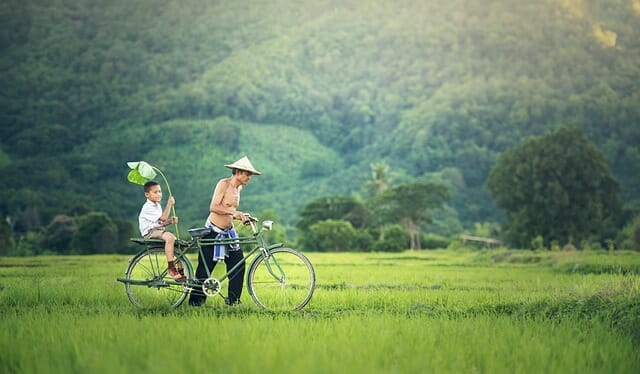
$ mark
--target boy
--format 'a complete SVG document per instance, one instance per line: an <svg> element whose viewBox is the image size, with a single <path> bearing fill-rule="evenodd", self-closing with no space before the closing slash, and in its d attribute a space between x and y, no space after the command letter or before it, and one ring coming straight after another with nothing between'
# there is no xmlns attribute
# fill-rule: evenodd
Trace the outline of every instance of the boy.
<svg viewBox="0 0 640 374"><path fill-rule="evenodd" d="M154 181L149 181L144 184L144 193L147 199L140 212L139 217L139 227L141 235L146 239L160 239L165 241L165 252L168 264L168 275L175 280L184 281L185 277L176 268L174 262L174 245L176 238L171 232L165 231L165 226L179 222L177 217L168 218L171 208L175 203L174 197L169 197L165 210L163 212L160 202L162 198L162 191L160 185Z"/></svg>

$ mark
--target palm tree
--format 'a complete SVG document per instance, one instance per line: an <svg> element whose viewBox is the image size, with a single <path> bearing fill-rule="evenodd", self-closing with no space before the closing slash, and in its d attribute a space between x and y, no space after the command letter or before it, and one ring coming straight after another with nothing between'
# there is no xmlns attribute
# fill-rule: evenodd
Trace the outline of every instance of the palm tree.
<svg viewBox="0 0 640 374"><path fill-rule="evenodd" d="M363 186L364 192L367 197L373 197L377 196L387 190L391 182L392 178L392 174L390 171L389 166L382 162L377 163L370 164L371 172L370 177L366 180Z"/></svg>
<svg viewBox="0 0 640 374"><path fill-rule="evenodd" d="M392 174L390 171L389 166L382 162L370 164L371 173L363 185L363 189L367 197L374 199L388 189L392 180ZM380 227L380 234L379 239L384 241L384 223L382 223Z"/></svg>

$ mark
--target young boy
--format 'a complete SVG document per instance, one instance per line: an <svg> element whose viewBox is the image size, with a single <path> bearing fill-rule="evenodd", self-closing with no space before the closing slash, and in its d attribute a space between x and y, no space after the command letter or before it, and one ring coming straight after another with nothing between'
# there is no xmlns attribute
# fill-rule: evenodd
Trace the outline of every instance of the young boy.
<svg viewBox="0 0 640 374"><path fill-rule="evenodd" d="M175 203L174 197L169 197L164 212L159 202L162 200L162 191L160 185L154 181L149 181L144 184L144 193L147 199L140 212L139 217L139 227L141 235L146 239L161 239L165 241L165 252L168 263L168 275L175 280L184 281L185 277L176 268L174 262L174 245L176 238L171 232L165 231L165 226L179 222L177 217L168 218L171 208Z"/></svg>

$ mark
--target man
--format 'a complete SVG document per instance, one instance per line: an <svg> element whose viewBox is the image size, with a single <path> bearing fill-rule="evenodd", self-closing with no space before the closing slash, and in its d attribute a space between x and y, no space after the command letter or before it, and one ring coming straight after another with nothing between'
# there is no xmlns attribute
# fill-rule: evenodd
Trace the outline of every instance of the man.
<svg viewBox="0 0 640 374"><path fill-rule="evenodd" d="M210 213L204 226L212 229L211 233L203 237L207 239L237 237L233 224L235 219L247 225L248 221L246 214L238 210L240 195L243 186L249 183L253 175L262 174L254 168L249 159L245 156L232 164L224 166L232 170L232 175L219 181L215 187L209 209ZM243 253L239 245L219 246L203 246L204 259L200 254L195 276L202 281L207 278L206 266L212 272L218 260L224 260L228 271L243 259ZM228 296L225 301L230 305L239 304L243 286L245 267L244 263L229 276ZM203 304L206 298L202 291L194 290L190 294L189 305L198 306Z"/></svg>

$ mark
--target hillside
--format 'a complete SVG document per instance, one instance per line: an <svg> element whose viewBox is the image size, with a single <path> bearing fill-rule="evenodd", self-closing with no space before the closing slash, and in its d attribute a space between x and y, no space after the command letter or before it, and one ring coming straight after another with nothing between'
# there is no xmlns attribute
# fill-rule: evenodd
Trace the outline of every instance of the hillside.
<svg viewBox="0 0 640 374"><path fill-rule="evenodd" d="M636 0L546 0L524 3L512 0L352 1L242 1L226 2L155 0L143 3L121 0L27 1L9 0L0 5L0 212L14 218L24 230L46 224L57 213L68 213L77 204L128 219L135 217L141 198L139 187L126 183L126 161L145 160L164 169L170 179L182 219L195 223L204 217L214 181L226 173L222 165L247 154L264 175L254 179L243 197L242 207L252 212L273 209L285 223L294 224L301 206L315 197L339 194L358 194L372 162L386 162L395 173L397 182L428 178L450 185L454 197L443 219L458 221L464 226L501 219L483 185L497 155L531 135L538 135L565 123L580 126L605 155L623 188L623 200L631 211L640 204L640 88L640 3Z"/></svg>

